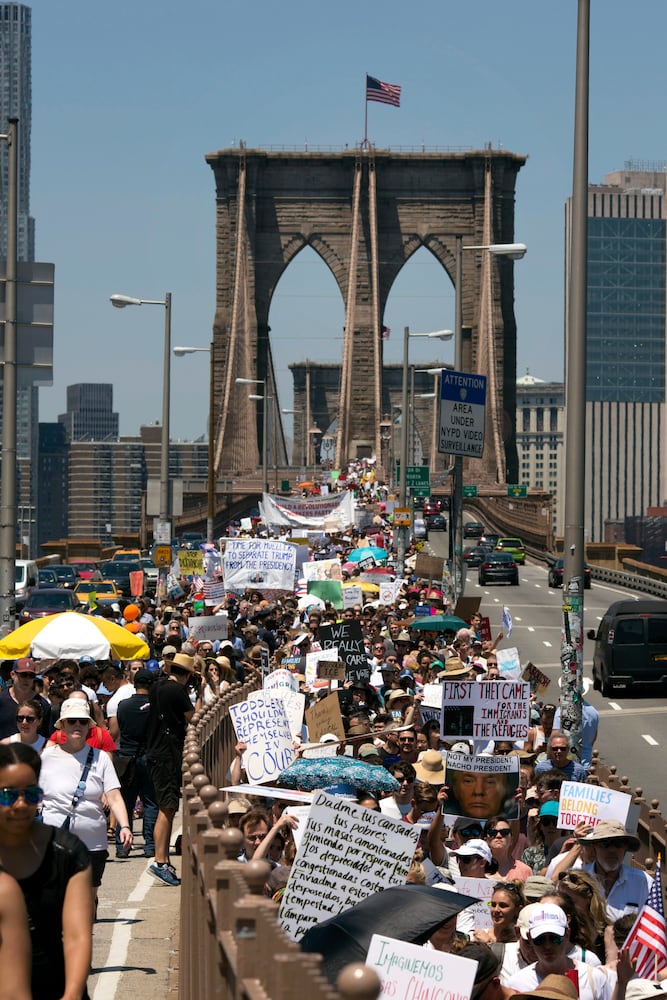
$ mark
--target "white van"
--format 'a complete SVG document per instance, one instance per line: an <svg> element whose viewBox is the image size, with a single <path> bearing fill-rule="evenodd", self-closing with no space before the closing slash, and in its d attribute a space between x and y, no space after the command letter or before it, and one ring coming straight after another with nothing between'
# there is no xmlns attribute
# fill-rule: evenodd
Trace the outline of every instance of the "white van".
<svg viewBox="0 0 667 1000"><path fill-rule="evenodd" d="M29 560L15 559L15 599L25 600L38 583L38 568L36 562Z"/></svg>

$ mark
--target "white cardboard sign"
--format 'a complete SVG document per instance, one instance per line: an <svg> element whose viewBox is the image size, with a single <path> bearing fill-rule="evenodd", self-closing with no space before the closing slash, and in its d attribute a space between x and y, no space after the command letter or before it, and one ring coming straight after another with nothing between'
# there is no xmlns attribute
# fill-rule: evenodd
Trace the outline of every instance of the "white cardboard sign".
<svg viewBox="0 0 667 1000"><path fill-rule="evenodd" d="M601 820L620 820L625 826L633 797L626 793L599 786L569 781L563 781L559 802L558 829L575 829L580 822L595 827Z"/></svg>
<svg viewBox="0 0 667 1000"><path fill-rule="evenodd" d="M521 681L444 681L442 687L441 737L448 740L465 739L484 740L518 740L527 738L530 721L530 683Z"/></svg>
<svg viewBox="0 0 667 1000"><path fill-rule="evenodd" d="M243 755L243 763L249 782L253 785L276 779L279 773L291 764L295 756L289 722L284 701L271 692L257 691L251 694L247 700L237 705L230 706L229 710L238 740L246 743L247 749Z"/></svg>
<svg viewBox="0 0 667 1000"><path fill-rule="evenodd" d="M421 946L380 935L373 934L365 964L375 969L383 985L379 997L385 1000L416 1000L423 997L432 1000L469 1000L472 993L478 962L434 949L426 950Z"/></svg>
<svg viewBox="0 0 667 1000"><path fill-rule="evenodd" d="M191 616L188 620L188 639L197 642L204 640L212 641L228 639L228 618L227 611L216 615L196 616Z"/></svg>
<svg viewBox="0 0 667 1000"><path fill-rule="evenodd" d="M490 929L492 925L491 914L488 902L497 886L495 880L485 878L459 877L454 876L454 881L457 892L463 895L474 897L475 901L463 911L466 915L470 915L472 919L472 926L476 929Z"/></svg>

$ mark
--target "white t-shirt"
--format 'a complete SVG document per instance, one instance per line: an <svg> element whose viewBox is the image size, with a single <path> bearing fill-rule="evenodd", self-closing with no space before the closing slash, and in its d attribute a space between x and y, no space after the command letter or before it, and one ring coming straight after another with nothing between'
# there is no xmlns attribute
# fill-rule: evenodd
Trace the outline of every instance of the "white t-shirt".
<svg viewBox="0 0 667 1000"><path fill-rule="evenodd" d="M26 745L33 749L40 754L46 742L46 738L44 736L38 735L35 741ZM22 742L20 734L17 733L10 736L9 741L12 742Z"/></svg>
<svg viewBox="0 0 667 1000"><path fill-rule="evenodd" d="M582 962L575 961L574 964L578 974L578 987L579 1000L611 1000L616 983L616 974L610 970L603 971L603 967L594 967ZM538 976L535 962L510 977L506 984L510 988L520 992L534 991L540 984L542 977Z"/></svg>
<svg viewBox="0 0 667 1000"><path fill-rule="evenodd" d="M93 760L83 793L73 814L71 808L72 800L84 769L90 747L86 744L80 751L70 754L54 743L43 751L40 781L44 794L42 817L44 822L59 828L67 816L71 814L70 831L80 838L88 849L96 851L107 849L107 822L102 806L102 794L121 786L110 756L104 751L93 749Z"/></svg>
<svg viewBox="0 0 667 1000"><path fill-rule="evenodd" d="M121 685L108 701L106 705L106 715L107 719L117 716L118 704L123 700L127 699L135 694L135 687L129 683Z"/></svg>

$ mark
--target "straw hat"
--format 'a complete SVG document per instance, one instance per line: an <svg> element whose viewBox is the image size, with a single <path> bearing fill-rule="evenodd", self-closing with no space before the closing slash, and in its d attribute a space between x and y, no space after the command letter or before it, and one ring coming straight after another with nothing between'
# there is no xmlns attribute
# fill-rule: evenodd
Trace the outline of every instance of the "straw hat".
<svg viewBox="0 0 667 1000"><path fill-rule="evenodd" d="M173 657L171 663L171 667L177 667L190 673L195 673L194 658L184 653L176 653Z"/></svg>
<svg viewBox="0 0 667 1000"><path fill-rule="evenodd" d="M442 755L436 749L431 749L424 752L418 761L414 766L417 779L431 784L440 785L444 784L445 778L445 764Z"/></svg>
<svg viewBox="0 0 667 1000"><path fill-rule="evenodd" d="M546 1000L575 1000L578 996L578 992L575 986L567 976L555 974L548 974L534 990L517 994L516 997L529 998L532 1000Z"/></svg>
<svg viewBox="0 0 667 1000"><path fill-rule="evenodd" d="M467 665L463 664L459 657L454 656L448 658L445 662L445 669L436 675L438 679L449 679L462 676L468 674L471 668Z"/></svg>

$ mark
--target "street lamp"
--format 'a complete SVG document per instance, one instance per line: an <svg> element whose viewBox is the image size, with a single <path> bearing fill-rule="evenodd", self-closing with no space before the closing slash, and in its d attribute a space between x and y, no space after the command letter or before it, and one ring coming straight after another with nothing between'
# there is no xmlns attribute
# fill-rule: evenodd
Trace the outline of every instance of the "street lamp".
<svg viewBox="0 0 667 1000"><path fill-rule="evenodd" d="M160 478L160 521L168 521L170 516L169 490L170 386L171 316L171 293L167 292L163 300L147 300L114 293L110 298L112 305L117 308L124 308L128 306L155 305L164 306L165 312L162 419Z"/></svg>
<svg viewBox="0 0 667 1000"><path fill-rule="evenodd" d="M268 423L267 418L268 414L267 401L272 398L266 395L266 379L252 379L237 377L235 380L236 384L245 385L257 385L261 386L263 391L261 395L248 394L248 399L255 401L263 401L262 419L262 488L264 492L269 493L267 464L268 452Z"/></svg>
<svg viewBox="0 0 667 1000"><path fill-rule="evenodd" d="M210 353L209 393L208 436L208 447L207 504L207 542L214 542L214 521L216 509L216 478L214 466L214 381L213 358L213 344L209 347L177 346L173 348L174 355L180 357L194 353Z"/></svg>
<svg viewBox="0 0 667 1000"><path fill-rule="evenodd" d="M527 246L522 243L476 245L463 247L463 237L457 234L455 249L455 370L461 373L463 366L463 304L462 287L463 251L481 251L515 260L523 259L527 251ZM453 557L452 573L455 599L462 596L463 588L463 457L457 454L454 461L453 489L451 518Z"/></svg>
<svg viewBox="0 0 667 1000"><path fill-rule="evenodd" d="M404 329L402 377L402 415L400 445L400 456L401 476L399 488L399 504L404 509L407 502L407 463L408 441L408 382L409 360L409 338L424 338L444 340L450 340L454 334L452 330L442 330L425 333L411 333L407 325ZM397 577L402 577L404 573L405 559L408 531L407 526L400 526L398 531L397 548Z"/></svg>
<svg viewBox="0 0 667 1000"><path fill-rule="evenodd" d="M7 184L7 232L4 340L3 396L2 413L2 461L0 495L0 631L3 635L13 630L15 622L15 577L17 500L16 496L17 408L17 298L18 181L18 159L19 139L17 118L9 118L7 134L0 135L0 139L6 141L9 149Z"/></svg>

